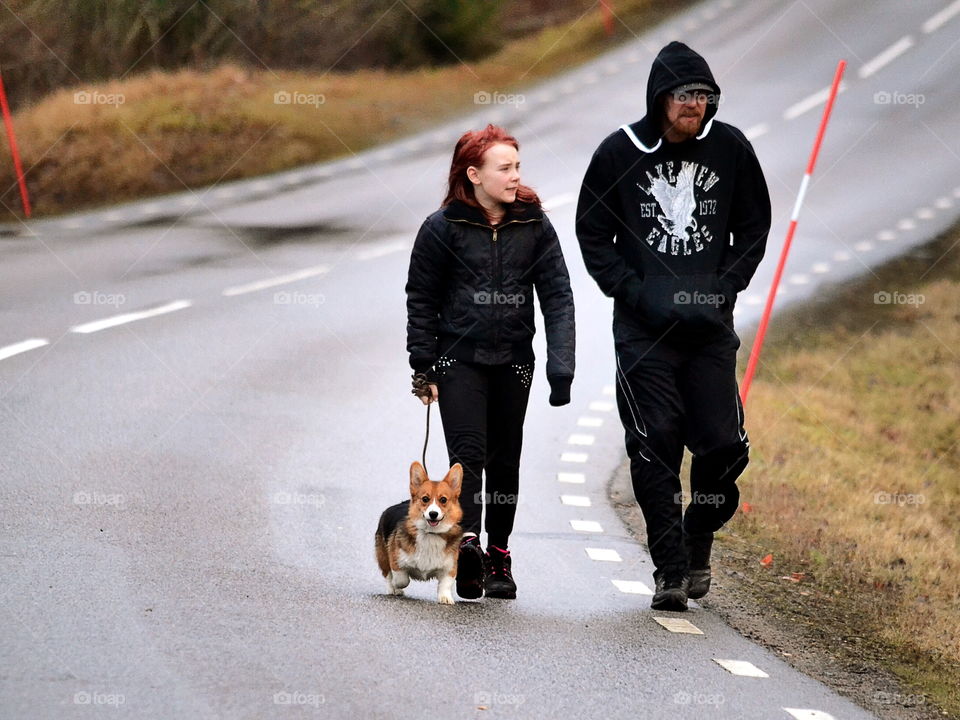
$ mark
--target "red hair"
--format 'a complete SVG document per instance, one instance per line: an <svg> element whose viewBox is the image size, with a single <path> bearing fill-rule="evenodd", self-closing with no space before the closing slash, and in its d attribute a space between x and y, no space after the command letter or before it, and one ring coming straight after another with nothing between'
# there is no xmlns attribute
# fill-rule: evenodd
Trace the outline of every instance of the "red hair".
<svg viewBox="0 0 960 720"><path fill-rule="evenodd" d="M449 177L447 194L442 204L443 208L456 200L475 208L484 210L476 198L474 188L467 176L467 168L472 167L482 167L484 153L492 146L498 144L510 145L519 151L519 142L505 130L492 124L488 124L485 129L478 131L467 131L458 141L454 150ZM517 201L535 205L539 209L542 203L535 191L531 188L522 184L518 186Z"/></svg>

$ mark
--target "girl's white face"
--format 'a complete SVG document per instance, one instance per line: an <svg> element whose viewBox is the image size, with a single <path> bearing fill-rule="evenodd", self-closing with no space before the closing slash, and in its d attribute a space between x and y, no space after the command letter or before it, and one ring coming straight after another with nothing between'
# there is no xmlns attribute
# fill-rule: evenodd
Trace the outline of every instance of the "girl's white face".
<svg viewBox="0 0 960 720"><path fill-rule="evenodd" d="M488 209L511 204L516 200L520 180L518 152L513 146L505 144L495 144L485 151L482 164L479 168L472 166L467 169L468 179L473 183L476 196L481 205Z"/></svg>

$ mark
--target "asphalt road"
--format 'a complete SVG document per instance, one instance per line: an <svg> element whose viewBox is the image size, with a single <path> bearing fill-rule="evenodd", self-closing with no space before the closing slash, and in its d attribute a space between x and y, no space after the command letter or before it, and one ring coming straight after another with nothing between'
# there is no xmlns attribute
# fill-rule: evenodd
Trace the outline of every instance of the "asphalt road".
<svg viewBox="0 0 960 720"><path fill-rule="evenodd" d="M567 718L866 718L870 715L729 629L714 615L695 607L683 617L704 634L675 634L656 622L641 584L652 585L649 557L625 531L605 498L606 481L623 459L622 436L612 405L611 306L585 273L572 229L575 196L590 153L607 132L642 115L644 87L652 55L669 39L681 38L706 55L727 97L718 115L752 136L771 187L776 221L768 255L737 309L741 328L756 322L821 111L811 97L828 85L839 57L851 63L803 213L779 306L802 300L923 241L956 220L960 203L960 143L956 131L960 2L872 3L867 11L847 3L726 0L701 4L609 55L502 104L479 105L476 114L417 137L337 162L252 181L4 230L0 352L2 570L0 716L15 718L106 717ZM380 510L405 496L407 466L421 451L424 410L408 393L403 285L413 232L439 202L454 137L489 120L505 123L520 139L525 179L547 200L564 246L577 300L578 373L569 407L549 408L542 364L537 370L528 418L517 526L512 542L519 599L436 606L434 584L414 583L405 598L388 597L374 561L372 537ZM436 474L446 469L437 413L427 466ZM766 677L735 675L716 660L749 662ZM616 559L592 559L596 548Z"/></svg>

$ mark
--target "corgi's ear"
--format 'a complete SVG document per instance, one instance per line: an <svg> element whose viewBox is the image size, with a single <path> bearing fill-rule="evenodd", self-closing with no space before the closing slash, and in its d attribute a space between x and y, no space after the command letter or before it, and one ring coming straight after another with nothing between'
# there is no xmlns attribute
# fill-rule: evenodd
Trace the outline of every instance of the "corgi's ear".
<svg viewBox="0 0 960 720"><path fill-rule="evenodd" d="M444 479L451 487L455 495L459 496L462 487L463 471L461 464L455 463L450 469Z"/></svg>
<svg viewBox="0 0 960 720"><path fill-rule="evenodd" d="M410 492L411 496L417 494L421 485L428 479L426 471L421 463L415 460L410 467Z"/></svg>

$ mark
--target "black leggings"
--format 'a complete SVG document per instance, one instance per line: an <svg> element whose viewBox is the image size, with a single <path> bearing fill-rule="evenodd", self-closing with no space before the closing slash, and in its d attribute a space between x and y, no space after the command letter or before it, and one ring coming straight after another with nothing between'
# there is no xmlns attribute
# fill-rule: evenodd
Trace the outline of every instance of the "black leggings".
<svg viewBox="0 0 960 720"><path fill-rule="evenodd" d="M462 524L464 532L480 534L483 506L487 509L485 525L488 535L488 544L506 549L513 527L516 508L519 497L519 469L524 421L534 364L484 365L456 360L443 359L438 365L441 375L438 385L440 409L450 464L460 463L464 470L463 484L460 500L464 514ZM486 493L482 486L482 474L486 472Z"/></svg>

